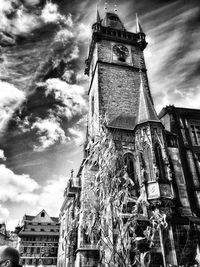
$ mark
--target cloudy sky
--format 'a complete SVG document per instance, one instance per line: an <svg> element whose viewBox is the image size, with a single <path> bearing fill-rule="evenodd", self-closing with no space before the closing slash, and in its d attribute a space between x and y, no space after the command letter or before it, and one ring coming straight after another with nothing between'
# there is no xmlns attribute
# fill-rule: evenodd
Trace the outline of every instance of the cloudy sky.
<svg viewBox="0 0 200 267"><path fill-rule="evenodd" d="M90 0L56 0L52 1L40 0L0 0L0 167L0 221L6 221L11 230L25 214L36 215L41 209L45 208L50 216L57 216L63 199L63 194L71 169L77 171L81 161L85 130L87 106L87 79L84 75L84 65L91 33L91 26L96 16L96 1ZM128 30L135 32L135 13L138 13L149 44L145 52L151 90L158 113L164 105L173 104L182 107L200 108L200 85L199 81L200 63L200 7L199 0L162 0L125 0L121 1L109 0L108 5L108 10L113 10L117 1L118 14ZM104 8L105 0L98 3L101 16L104 17Z"/></svg>

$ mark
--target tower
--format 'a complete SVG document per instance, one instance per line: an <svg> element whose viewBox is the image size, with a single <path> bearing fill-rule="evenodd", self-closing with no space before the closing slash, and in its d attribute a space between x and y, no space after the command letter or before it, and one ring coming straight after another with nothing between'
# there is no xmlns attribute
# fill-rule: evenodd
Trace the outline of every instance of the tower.
<svg viewBox="0 0 200 267"><path fill-rule="evenodd" d="M167 266L168 264L177 265L182 263L183 258L178 249L180 236L176 229L184 228L184 224L192 214L188 200L185 179L182 169L176 135L166 131L156 113L148 81L147 71L143 52L147 45L146 38L139 21L136 16L136 33L128 32L117 13L107 12L102 20L97 10L97 18L92 27L92 37L86 62L85 74L89 76L89 85L88 96L89 102L87 135L85 149L85 158L92 152L88 148L90 143L95 143L104 119L106 128L111 135L113 140L122 157L128 176L133 180L132 193L137 202L143 198L149 203L139 211L140 218L138 224L147 224L155 213L167 220L168 228L159 228L155 239L156 245L151 251L150 266ZM75 260L71 266L98 266L98 261L101 256L95 239L88 238L87 231L83 228L83 218L80 211L77 216L79 221L75 231L76 243ZM70 204L70 210L74 204L78 210L88 208L85 199L88 188L93 182L101 163L91 167L85 159L82 164L78 173L78 177L81 181L81 189L77 190L69 184L67 193L73 191L73 194L67 194ZM192 256L188 254L188 262L192 263ZM146 247L144 245L141 240L141 246ZM91 202L96 198L91 197Z"/></svg>

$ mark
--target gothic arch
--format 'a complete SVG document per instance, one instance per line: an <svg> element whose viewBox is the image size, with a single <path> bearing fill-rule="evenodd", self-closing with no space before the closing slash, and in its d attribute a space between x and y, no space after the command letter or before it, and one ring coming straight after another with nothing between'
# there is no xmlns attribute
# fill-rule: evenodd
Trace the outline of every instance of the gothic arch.
<svg viewBox="0 0 200 267"><path fill-rule="evenodd" d="M155 160L157 168L158 168L159 174L159 179L163 181L167 180L166 179L165 165L164 162L161 148L160 144L156 142L154 145Z"/></svg>

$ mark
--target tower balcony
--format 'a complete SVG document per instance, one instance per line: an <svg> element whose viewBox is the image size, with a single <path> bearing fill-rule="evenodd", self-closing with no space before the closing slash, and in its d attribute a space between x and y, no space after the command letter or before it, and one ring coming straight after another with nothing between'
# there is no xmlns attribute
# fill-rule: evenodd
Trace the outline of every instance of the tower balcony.
<svg viewBox="0 0 200 267"><path fill-rule="evenodd" d="M68 182L68 184L64 192L64 197L73 197L81 190L81 186L80 179L78 178L72 178L74 179L70 179Z"/></svg>

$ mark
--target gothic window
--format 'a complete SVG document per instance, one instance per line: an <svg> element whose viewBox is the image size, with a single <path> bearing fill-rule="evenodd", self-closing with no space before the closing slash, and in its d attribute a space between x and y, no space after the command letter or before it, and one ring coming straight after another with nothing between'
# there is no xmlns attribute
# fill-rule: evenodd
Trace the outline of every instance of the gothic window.
<svg viewBox="0 0 200 267"><path fill-rule="evenodd" d="M191 133L192 141L193 145L200 146L200 125L196 125L192 124L190 127L191 129Z"/></svg>
<svg viewBox="0 0 200 267"><path fill-rule="evenodd" d="M135 182L134 173L134 166L133 155L130 153L126 153L123 158L124 162L124 164L126 167L127 172L130 178Z"/></svg>
<svg viewBox="0 0 200 267"><path fill-rule="evenodd" d="M160 180L164 180L166 179L165 174L165 167L162 155L162 153L160 145L157 142L154 147L154 148L156 163L159 173L159 178Z"/></svg>
<svg viewBox="0 0 200 267"><path fill-rule="evenodd" d="M41 217L45 217L45 213L43 211L41 214Z"/></svg>

